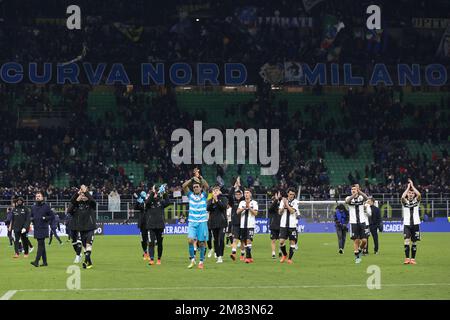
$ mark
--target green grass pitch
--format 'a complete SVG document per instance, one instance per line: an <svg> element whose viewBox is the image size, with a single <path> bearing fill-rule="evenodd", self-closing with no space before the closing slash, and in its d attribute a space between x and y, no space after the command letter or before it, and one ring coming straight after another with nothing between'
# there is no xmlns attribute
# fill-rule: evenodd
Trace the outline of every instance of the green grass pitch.
<svg viewBox="0 0 450 320"><path fill-rule="evenodd" d="M229 259L230 248L225 248L224 264L216 264L214 258L206 258L205 269L187 269L188 255L186 236L166 236L164 240L164 254L161 265L150 266L142 260L139 236L99 236L95 238L92 257L95 268L88 270L81 269L81 290L68 290L65 283L70 275L66 272L75 257L72 247L68 242L61 246L55 241L48 249L48 267L35 268L28 263L35 257L35 250L28 259L12 259L13 249L8 247L6 238L0 239L0 298L11 290L15 291L10 299L222 299L414 299L450 299L450 233L425 233L418 247L417 265L403 265L403 243L402 234L380 234L380 254L363 257L362 263L357 266L354 262L352 243L348 238L344 256L337 253L337 238L335 234L301 234L299 240L299 250L294 254L294 265L280 264L278 260L271 260L270 240L268 235L256 235L253 251L255 263L249 265L239 261L233 262ZM368 289L366 282L371 275L366 272L370 265L379 266L381 271L381 289Z"/></svg>

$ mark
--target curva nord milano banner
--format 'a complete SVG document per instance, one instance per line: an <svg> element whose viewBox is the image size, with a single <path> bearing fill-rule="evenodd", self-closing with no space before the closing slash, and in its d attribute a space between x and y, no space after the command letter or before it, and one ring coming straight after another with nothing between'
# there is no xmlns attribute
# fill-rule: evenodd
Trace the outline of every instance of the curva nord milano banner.
<svg viewBox="0 0 450 320"><path fill-rule="evenodd" d="M379 62L373 66L331 63L319 63L311 65L297 61L288 61L277 64L259 64L227 63L223 64L209 63L188 63L184 62L168 63L146 63L130 65L119 63L99 63L93 64L88 62L66 63L34 63L22 64L15 62L6 62L0 65L0 83L15 84L24 82L38 84L56 84L125 85L172 85L176 86L197 85L219 85L236 86L256 84L262 80L271 84L310 85L348 86L381 85L392 86L396 85L403 86L409 85L416 86L424 85L435 86L442 86L448 84L448 66L436 63L426 65L414 64L400 64L389 66Z"/></svg>

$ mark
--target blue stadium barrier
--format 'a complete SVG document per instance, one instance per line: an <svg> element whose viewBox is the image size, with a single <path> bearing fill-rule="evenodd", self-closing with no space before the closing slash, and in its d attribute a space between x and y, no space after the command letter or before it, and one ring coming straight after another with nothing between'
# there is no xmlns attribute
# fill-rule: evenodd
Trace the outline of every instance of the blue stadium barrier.
<svg viewBox="0 0 450 320"><path fill-rule="evenodd" d="M137 228L137 224L109 224L105 223L103 227L103 235L139 235L139 229ZM300 219L298 229L300 233L335 233L335 228L334 223L306 223ZM431 222L423 222L420 227L421 232L450 232L450 224L447 218L437 218ZM164 233L167 235L178 234L187 234L187 224L166 224ZM402 221L383 221L384 232L389 233L403 232ZM269 233L268 224L268 219L257 219L256 222L255 233L265 234Z"/></svg>

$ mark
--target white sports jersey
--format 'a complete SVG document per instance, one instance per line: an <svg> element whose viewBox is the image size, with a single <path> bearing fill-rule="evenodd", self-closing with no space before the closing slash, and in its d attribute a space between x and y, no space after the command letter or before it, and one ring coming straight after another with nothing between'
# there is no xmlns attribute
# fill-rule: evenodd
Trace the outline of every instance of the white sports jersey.
<svg viewBox="0 0 450 320"><path fill-rule="evenodd" d="M297 217L299 214L299 201L296 199L291 200L293 201L288 201L289 206L291 206L295 211L293 214L289 213L288 209L285 209L284 202L282 201L280 202L279 209L284 209L281 218L280 223L280 227L283 228L297 228L297 226L298 222Z"/></svg>
<svg viewBox="0 0 450 320"><path fill-rule="evenodd" d="M402 205L403 223L404 227L406 225L410 226L411 225L418 225L422 222L420 220L419 209L420 201L417 200L416 196L412 201L410 201L406 199L402 201Z"/></svg>
<svg viewBox="0 0 450 320"><path fill-rule="evenodd" d="M228 208L227 209L226 214L227 218L227 222L230 223L231 221L231 216L232 208L230 207Z"/></svg>
<svg viewBox="0 0 450 320"><path fill-rule="evenodd" d="M240 213L241 217L240 228L254 228L255 226L255 216L250 213L249 210L245 210ZM253 210L258 210L258 204L255 200L251 200L250 203L250 208ZM245 200L244 200L239 203L239 208L244 209L246 208L246 204Z"/></svg>
<svg viewBox="0 0 450 320"><path fill-rule="evenodd" d="M350 203L348 203L349 211L349 222L352 224L360 223L364 223L368 224L367 217L364 208L364 200L363 196L360 195L356 198L352 199ZM347 201L350 197L347 197L346 199L346 203Z"/></svg>

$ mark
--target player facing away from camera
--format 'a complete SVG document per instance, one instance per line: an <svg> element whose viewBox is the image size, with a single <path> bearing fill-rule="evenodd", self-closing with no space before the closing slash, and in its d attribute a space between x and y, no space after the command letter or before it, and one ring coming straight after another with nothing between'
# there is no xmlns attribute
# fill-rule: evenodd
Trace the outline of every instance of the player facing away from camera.
<svg viewBox="0 0 450 320"><path fill-rule="evenodd" d="M298 221L297 216L299 216L299 202L295 197L296 193L294 188L288 188L288 197L281 200L279 206L279 214L281 215L280 226L280 249L283 255L280 261L282 264L288 257L288 264L292 264L292 258L296 247L297 239L297 225ZM287 253L286 246L286 240L289 239L290 246L289 257Z"/></svg>
<svg viewBox="0 0 450 320"><path fill-rule="evenodd" d="M196 264L194 248L194 243L196 240L200 253L200 261L198 266L199 270L204 268L204 262L206 241L208 240L208 226L207 203L207 191L209 187L207 182L202 177L198 168L195 168L193 172L194 176L189 180L185 181L182 186L188 198L189 202L188 233L189 257L191 261L188 267L190 270ZM189 189L189 185L192 185L193 192Z"/></svg>
<svg viewBox="0 0 450 320"><path fill-rule="evenodd" d="M237 214L239 214L241 218L240 221L240 237L241 243L244 243L245 247L246 256L245 263L253 263L252 252L252 243L254 234L255 224L255 218L258 213L258 203L254 200L252 200L252 193L250 189L246 189L244 192L244 200L241 201L237 210Z"/></svg>
<svg viewBox="0 0 450 320"><path fill-rule="evenodd" d="M92 248L94 237L94 232L96 228L96 203L85 185L82 185L77 193L74 194L71 200L73 207L72 216L72 237L73 241L76 241L74 245L77 255L76 262L80 262L81 246L83 247L85 254L85 260L82 265L84 269L89 269L93 266L91 258Z"/></svg>
<svg viewBox="0 0 450 320"><path fill-rule="evenodd" d="M270 206L268 211L269 221L270 236L271 242L272 255L272 259L276 259L276 241L280 239L280 227L281 215L279 214L279 210L280 202L282 201L282 197L280 192L275 192L272 198L272 202ZM279 255L281 258L282 254L280 249Z"/></svg>
<svg viewBox="0 0 450 320"><path fill-rule="evenodd" d="M361 191L358 184L352 185L351 191L352 195L347 197L346 197L345 201L349 208L349 217L351 238L354 242L354 247L355 263L361 263L361 251L365 248L369 230L367 218L365 210L364 203L368 198L366 194Z"/></svg>
<svg viewBox="0 0 450 320"><path fill-rule="evenodd" d="M415 265L416 261L415 259L417 251L417 247L416 242L420 240L420 228L419 230L420 222L419 207L421 199L421 195L419 191L415 188L413 182L408 178L408 184L407 188L403 194L401 199L402 207L403 220L404 232L404 237L405 259L404 264L411 264Z"/></svg>

